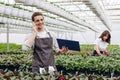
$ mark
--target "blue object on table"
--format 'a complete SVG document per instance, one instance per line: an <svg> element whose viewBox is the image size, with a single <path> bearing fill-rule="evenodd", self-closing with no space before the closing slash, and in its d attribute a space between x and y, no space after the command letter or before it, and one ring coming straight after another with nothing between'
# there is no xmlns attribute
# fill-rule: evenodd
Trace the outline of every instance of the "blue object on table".
<svg viewBox="0 0 120 80"><path fill-rule="evenodd" d="M64 46L68 47L69 51L70 50L80 51L80 45L78 41L69 40L63 39L57 39L58 45L61 50L62 46Z"/></svg>

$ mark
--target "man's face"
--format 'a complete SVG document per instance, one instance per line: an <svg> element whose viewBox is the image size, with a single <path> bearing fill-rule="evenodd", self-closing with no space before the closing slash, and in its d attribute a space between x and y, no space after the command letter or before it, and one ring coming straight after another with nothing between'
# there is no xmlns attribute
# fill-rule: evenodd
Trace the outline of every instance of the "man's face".
<svg viewBox="0 0 120 80"><path fill-rule="evenodd" d="M43 16L39 15L40 16L35 16L34 19L35 26L39 29L42 29L44 26L44 20Z"/></svg>

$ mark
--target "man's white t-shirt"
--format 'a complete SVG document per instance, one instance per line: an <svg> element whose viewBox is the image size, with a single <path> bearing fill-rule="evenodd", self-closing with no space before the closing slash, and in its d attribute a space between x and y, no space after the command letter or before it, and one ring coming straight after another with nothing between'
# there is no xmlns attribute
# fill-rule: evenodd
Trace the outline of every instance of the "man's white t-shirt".
<svg viewBox="0 0 120 80"><path fill-rule="evenodd" d="M98 49L101 51L103 51L107 48L108 44L108 43L104 41L100 38L97 38L94 43L94 44L98 45ZM94 49L95 51L95 48Z"/></svg>
<svg viewBox="0 0 120 80"><path fill-rule="evenodd" d="M37 35L38 38L47 38L51 36L48 35L48 31L53 39L53 50L58 51L59 49L59 48L56 38L55 34L52 32L51 33L48 29L46 32L46 30L42 32L39 32ZM22 46L22 49L25 50L30 50L33 45L29 45L28 43L28 39L34 34L32 33L31 33L27 35L25 39L25 41Z"/></svg>

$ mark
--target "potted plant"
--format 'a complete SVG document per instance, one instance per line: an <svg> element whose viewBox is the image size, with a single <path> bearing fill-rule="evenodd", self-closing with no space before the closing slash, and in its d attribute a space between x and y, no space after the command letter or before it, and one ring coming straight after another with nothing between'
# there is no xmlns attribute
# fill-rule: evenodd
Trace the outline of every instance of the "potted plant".
<svg viewBox="0 0 120 80"><path fill-rule="evenodd" d="M5 6L1 4L0 5L0 13L4 14L5 8Z"/></svg>
<svg viewBox="0 0 120 80"><path fill-rule="evenodd" d="M19 20L16 20L14 21L16 25L19 25Z"/></svg>
<svg viewBox="0 0 120 80"><path fill-rule="evenodd" d="M3 17L0 16L0 22L2 22L3 21Z"/></svg>
<svg viewBox="0 0 120 80"><path fill-rule="evenodd" d="M6 23L8 22L8 18L4 17L3 18L3 22Z"/></svg>
<svg viewBox="0 0 120 80"><path fill-rule="evenodd" d="M23 10L19 10L18 15L18 17L23 18L24 12L23 14Z"/></svg>
<svg viewBox="0 0 120 80"><path fill-rule="evenodd" d="M11 16L13 16L17 17L18 15L19 9L16 8L12 8L12 12Z"/></svg>
<svg viewBox="0 0 120 80"><path fill-rule="evenodd" d="M27 11L23 11L24 15L22 16L26 19L27 18L28 20L29 12Z"/></svg>
<svg viewBox="0 0 120 80"><path fill-rule="evenodd" d="M13 23L11 18L8 18L8 23L12 24Z"/></svg>
<svg viewBox="0 0 120 80"><path fill-rule="evenodd" d="M13 8L9 6L5 6L5 10L4 14L9 15L11 15L12 9Z"/></svg>

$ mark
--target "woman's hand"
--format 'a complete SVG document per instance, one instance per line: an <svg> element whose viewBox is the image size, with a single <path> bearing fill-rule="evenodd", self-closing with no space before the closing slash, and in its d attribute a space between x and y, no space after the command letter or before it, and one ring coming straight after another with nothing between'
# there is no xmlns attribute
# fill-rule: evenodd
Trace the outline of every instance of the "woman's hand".
<svg viewBox="0 0 120 80"><path fill-rule="evenodd" d="M109 56L110 53L106 50L104 52L105 55Z"/></svg>
<svg viewBox="0 0 120 80"><path fill-rule="evenodd" d="M98 52L98 56L101 56L103 54L99 53Z"/></svg>

